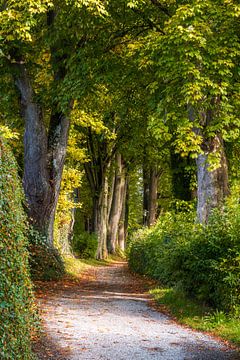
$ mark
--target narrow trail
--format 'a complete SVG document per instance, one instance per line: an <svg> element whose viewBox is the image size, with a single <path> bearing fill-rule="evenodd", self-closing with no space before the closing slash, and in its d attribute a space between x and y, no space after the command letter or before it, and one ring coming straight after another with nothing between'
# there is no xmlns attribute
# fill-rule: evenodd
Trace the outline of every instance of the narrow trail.
<svg viewBox="0 0 240 360"><path fill-rule="evenodd" d="M117 263L111 266L95 268L82 280L78 284L70 283L58 283L51 287L47 293L44 291L39 293L39 298L44 324L45 336L36 346L35 350L40 360L48 359L59 360L116 360L152 360L156 359L173 360L208 360L240 359L239 354L228 348L222 343L204 334L184 328L165 315L156 311L149 306L150 298L144 286L145 281L130 274L125 263Z"/></svg>

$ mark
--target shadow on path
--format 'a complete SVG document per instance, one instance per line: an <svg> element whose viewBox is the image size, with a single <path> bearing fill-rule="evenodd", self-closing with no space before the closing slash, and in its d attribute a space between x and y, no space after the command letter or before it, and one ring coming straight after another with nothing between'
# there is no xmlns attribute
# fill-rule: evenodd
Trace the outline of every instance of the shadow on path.
<svg viewBox="0 0 240 360"><path fill-rule="evenodd" d="M228 348L222 343L207 335L183 327L177 324L169 317L152 309L149 305L150 296L146 292L152 284L145 279L130 274L125 263L117 263L109 267L101 267L95 268L87 274L85 278L78 283L70 282L49 283L46 288L39 296L44 322L45 337L35 347L40 360L50 359L61 360L116 360L125 360L129 359L138 360L153 360L157 359L170 360L222 360L226 359L239 360L240 356L237 352Z"/></svg>

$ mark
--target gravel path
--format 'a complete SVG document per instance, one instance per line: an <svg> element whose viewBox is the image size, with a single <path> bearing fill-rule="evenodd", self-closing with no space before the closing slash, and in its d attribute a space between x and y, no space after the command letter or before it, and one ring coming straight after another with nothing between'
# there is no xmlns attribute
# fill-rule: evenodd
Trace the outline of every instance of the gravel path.
<svg viewBox="0 0 240 360"><path fill-rule="evenodd" d="M118 263L112 266L95 268L94 275L90 273L87 279L82 281L78 284L57 285L46 298L42 297L40 301L43 311L44 325L46 336L38 346L36 351L40 359L71 360L86 359L97 360L153 360L157 359L172 360L186 360L190 359L207 360L240 359L239 354L229 349L222 343L204 334L187 329L177 324L167 316L152 309L149 305L149 297L144 291L144 284L142 280L131 275L127 270L126 264Z"/></svg>

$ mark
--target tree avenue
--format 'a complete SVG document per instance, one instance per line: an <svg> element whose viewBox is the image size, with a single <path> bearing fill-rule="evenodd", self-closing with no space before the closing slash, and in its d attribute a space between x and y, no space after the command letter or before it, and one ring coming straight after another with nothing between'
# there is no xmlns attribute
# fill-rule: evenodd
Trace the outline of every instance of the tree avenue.
<svg viewBox="0 0 240 360"><path fill-rule="evenodd" d="M170 214L180 214L191 212L191 229L199 226L194 234L206 229L205 234L216 225L214 216L220 216L222 221L236 213L239 179L240 43L240 6L238 0L119 0L32 0L16 1L0 0L0 143L8 142L16 159L25 194L24 208L28 219L29 235L34 257L39 240L46 252L58 250L60 257L74 253L82 257L106 258L110 254L123 254L138 228L152 228L153 240L156 232L167 247L171 245L170 235L178 231ZM219 268L235 269L236 259L229 256ZM133 269L141 268L136 247L137 265L132 258ZM225 237L230 241L224 250L226 254L234 236ZM237 241L231 245L233 253L239 245ZM164 224L172 230L166 235ZM232 230L238 224L232 220ZM0 162L0 176L4 170ZM166 265L172 262L166 257Z"/></svg>
<svg viewBox="0 0 240 360"><path fill-rule="evenodd" d="M84 171L91 194L91 232L97 233L99 242L97 256L101 258L116 250L119 225L124 221L122 208L126 206L126 183L127 173L137 171L143 182L143 223L148 226L154 224L160 211L157 207L159 189L158 180L161 173L173 174L175 170L171 167L170 154L179 153L180 157L196 158L196 169L193 162L191 173L197 173L197 183L192 184L197 190L197 217L200 222L207 222L212 208L219 206L229 192L228 164L224 147L227 142L237 141L239 130L238 121L239 99L239 4L235 1L138 1L103 2L99 1L43 1L33 2L29 0L23 3L3 1L1 5L1 79L6 85L1 110L2 125L18 130L24 140L23 181L28 207L29 220L47 241L50 246L54 246L53 229L67 147L72 109L81 122L73 121L71 127L81 139L74 145L86 150L86 160L73 163ZM120 246L124 250L123 240ZM81 119L86 112L85 120ZM13 107L15 115L11 114Z"/></svg>

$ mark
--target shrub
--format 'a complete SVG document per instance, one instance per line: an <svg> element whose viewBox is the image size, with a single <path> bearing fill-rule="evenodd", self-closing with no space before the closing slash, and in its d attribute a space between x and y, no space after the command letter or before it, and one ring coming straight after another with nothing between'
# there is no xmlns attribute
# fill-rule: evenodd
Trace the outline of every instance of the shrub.
<svg viewBox="0 0 240 360"><path fill-rule="evenodd" d="M32 288L29 275L26 233L27 227L26 219L22 207L23 195L19 180L17 175L16 164L14 159L8 148L0 137L0 243L0 358L8 360L28 360L32 358L30 345L31 333L34 329L34 308Z"/></svg>
<svg viewBox="0 0 240 360"><path fill-rule="evenodd" d="M46 239L36 230L30 227L29 236L29 250L30 254L29 261L31 277L34 280L44 280L42 281L56 280L60 279L65 273L65 267L61 255L57 249L51 247L46 243Z"/></svg>
<svg viewBox="0 0 240 360"><path fill-rule="evenodd" d="M96 234L90 234L87 232L84 232L80 233L74 234L73 241L73 249L76 254L82 258L95 258L97 252L98 242Z"/></svg>
<svg viewBox="0 0 240 360"><path fill-rule="evenodd" d="M221 310L239 312L240 300L240 206L236 203L235 206L227 207L221 212L216 210L212 215L208 225L204 226L195 223L194 218L194 214L190 212L176 213L168 213L161 217L159 221L155 227L135 233L130 245L129 254L129 265L132 270L152 277L167 285L180 287L188 294L212 306Z"/></svg>

